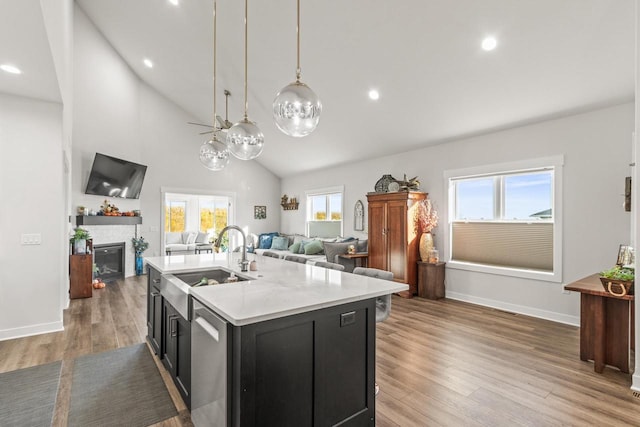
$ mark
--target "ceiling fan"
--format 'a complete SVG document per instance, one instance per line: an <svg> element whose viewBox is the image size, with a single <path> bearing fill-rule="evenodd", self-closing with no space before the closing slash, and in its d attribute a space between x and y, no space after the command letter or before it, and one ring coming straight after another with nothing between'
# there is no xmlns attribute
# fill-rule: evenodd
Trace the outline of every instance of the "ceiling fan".
<svg viewBox="0 0 640 427"><path fill-rule="evenodd" d="M216 130L214 129L226 130L230 128L233 124L228 119L228 97L232 94L228 90L224 89L225 101L225 119L223 119L218 114L216 117L217 126L192 122L187 122L188 124L207 127L212 129L212 130L204 132L199 133L200 135L212 133Z"/></svg>

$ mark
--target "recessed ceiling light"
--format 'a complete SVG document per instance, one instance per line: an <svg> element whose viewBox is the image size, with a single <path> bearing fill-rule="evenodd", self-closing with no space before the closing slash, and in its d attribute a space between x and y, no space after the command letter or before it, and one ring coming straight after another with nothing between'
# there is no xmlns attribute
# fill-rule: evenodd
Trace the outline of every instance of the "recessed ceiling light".
<svg viewBox="0 0 640 427"><path fill-rule="evenodd" d="M22 72L20 69L12 65L8 64L2 64L1 66L0 64L0 69L8 73L17 74L21 74Z"/></svg>
<svg viewBox="0 0 640 427"><path fill-rule="evenodd" d="M371 89L368 94L369 98L372 100L378 100L380 95L379 96L379 92L375 89Z"/></svg>
<svg viewBox="0 0 640 427"><path fill-rule="evenodd" d="M150 59L146 58L143 61L144 65L149 68L153 68L154 64L153 63Z"/></svg>
<svg viewBox="0 0 640 427"><path fill-rule="evenodd" d="M493 37L486 37L482 42L482 48L486 51L490 51L495 49L497 45L497 40Z"/></svg>
<svg viewBox="0 0 640 427"><path fill-rule="evenodd" d="M178 6L179 4L179 0L169 0L169 4L170 3L175 6Z"/></svg>

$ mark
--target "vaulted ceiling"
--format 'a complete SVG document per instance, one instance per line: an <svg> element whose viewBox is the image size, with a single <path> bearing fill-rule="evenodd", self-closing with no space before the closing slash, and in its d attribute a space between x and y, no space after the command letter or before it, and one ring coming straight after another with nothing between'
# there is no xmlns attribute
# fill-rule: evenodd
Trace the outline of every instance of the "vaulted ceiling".
<svg viewBox="0 0 640 427"><path fill-rule="evenodd" d="M295 0L249 1L249 118L257 122L265 136L265 149L257 161L281 177L365 158L378 157L459 138L632 100L634 95L635 2L631 0L348 0L301 0L301 45L302 79L322 98L323 112L317 130L305 139L284 136L276 127L271 116L272 103L277 91L295 79ZM212 122L212 20L213 0L180 0L176 7L167 0L75 0L139 77L205 124ZM218 113L224 113L223 88L232 91L229 112L231 122L241 119L243 104L243 2L238 0L218 0ZM488 52L481 49L481 40L490 35L499 41L495 50ZM374 102L366 96L371 87L380 91L380 99ZM154 61L154 67L148 70L141 61L146 57ZM2 1L2 9L22 2ZM0 92L8 89L0 75ZM4 13L2 23L12 22ZM194 126L194 136L201 130Z"/></svg>

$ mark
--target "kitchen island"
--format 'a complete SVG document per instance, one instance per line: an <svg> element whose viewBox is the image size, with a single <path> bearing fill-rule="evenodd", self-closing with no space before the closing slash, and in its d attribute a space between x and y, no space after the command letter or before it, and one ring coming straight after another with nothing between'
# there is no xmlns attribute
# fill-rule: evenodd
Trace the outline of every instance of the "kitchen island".
<svg viewBox="0 0 640 427"><path fill-rule="evenodd" d="M406 285L273 258L250 255L257 264L257 271L240 272L237 263L238 254L229 262L225 253L146 258L149 268L149 339L153 346L154 336L179 339L182 332L184 346L190 349L191 369L178 380L188 394L194 424L230 426L276 425L280 426L375 425L374 377L375 373L375 298L408 289ZM190 287L176 277L184 273L206 272L216 268L232 271L244 281L210 286ZM188 293L189 309L171 306L176 290ZM151 299L161 297L167 295L162 306L171 313L169 319L154 312L159 304ZM150 323L164 317L162 331ZM168 344L156 342L161 358ZM174 361L164 366L175 366L180 361Z"/></svg>

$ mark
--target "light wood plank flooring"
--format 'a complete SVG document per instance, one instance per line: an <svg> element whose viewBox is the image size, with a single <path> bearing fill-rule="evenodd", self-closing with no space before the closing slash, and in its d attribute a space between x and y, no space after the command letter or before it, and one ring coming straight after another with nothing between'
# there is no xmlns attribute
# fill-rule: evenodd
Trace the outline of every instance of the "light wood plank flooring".
<svg viewBox="0 0 640 427"><path fill-rule="evenodd" d="M431 301L419 298L407 300L393 296L392 316L385 322L377 325L377 381L381 389L376 401L377 426L588 426L640 426L640 399L634 398L630 390L631 376L607 367L602 375L593 372L593 363L579 361L579 332L578 328L449 300ZM64 314L65 331L0 342L0 373L63 359L62 377L54 420L54 426L66 426L73 359L81 355L105 351L145 341L146 331L146 275L116 282L101 290L94 290L93 298L73 300ZM158 364L179 412L178 416L156 426L191 426L189 414L169 376L156 358Z"/></svg>

